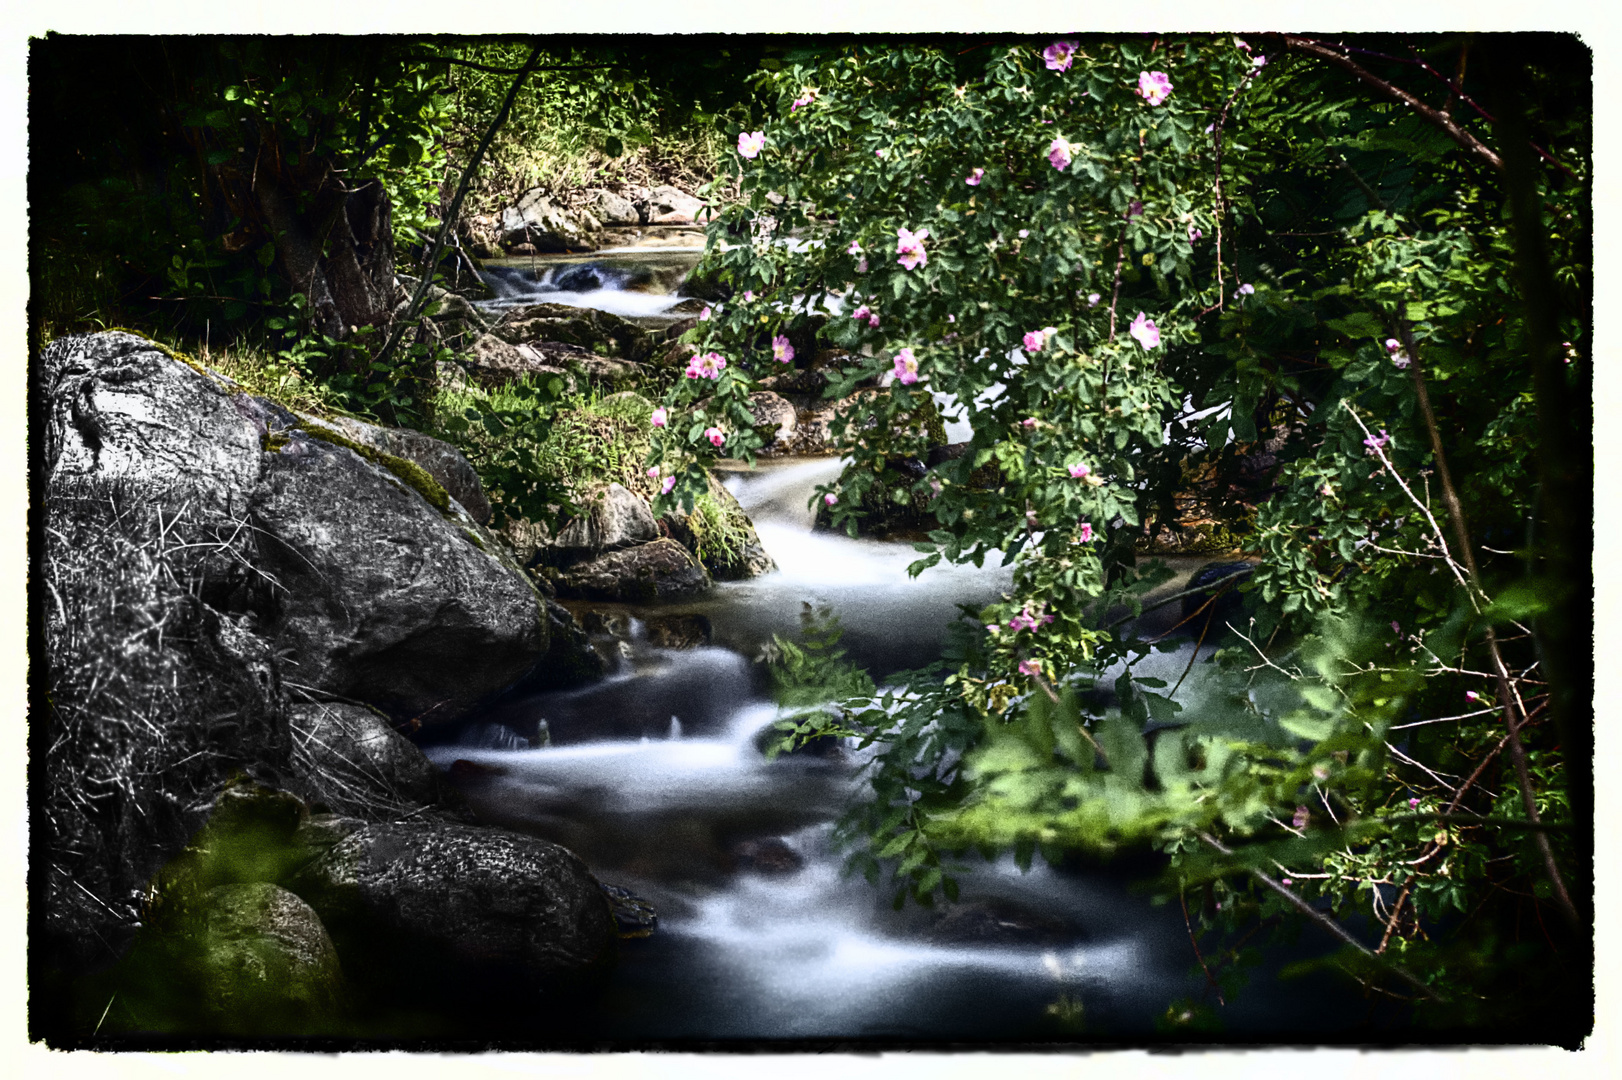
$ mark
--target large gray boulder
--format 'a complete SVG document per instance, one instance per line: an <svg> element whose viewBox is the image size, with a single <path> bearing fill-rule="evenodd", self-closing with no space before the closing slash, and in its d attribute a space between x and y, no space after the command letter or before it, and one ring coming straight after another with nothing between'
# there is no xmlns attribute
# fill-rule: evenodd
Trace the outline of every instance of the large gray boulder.
<svg viewBox="0 0 1622 1080"><path fill-rule="evenodd" d="M420 465L478 524L489 524L491 509L476 469L459 450L450 444L415 431L370 424L352 417L336 416L327 420L301 416L306 426L317 425L345 436L355 442Z"/></svg>
<svg viewBox="0 0 1622 1080"><path fill-rule="evenodd" d="M338 943L349 969L392 984L398 993L478 992L493 989L540 989L603 970L616 956L616 933L609 906L595 878L575 855L553 843L507 831L445 822L364 825L353 821L316 817L301 831L311 849L321 852L286 883L315 909Z"/></svg>
<svg viewBox="0 0 1622 1080"><path fill-rule="evenodd" d="M601 226L588 215L578 215L557 206L538 188L533 188L523 194L515 205L503 210L500 225L500 241L505 246L528 242L539 252L589 251L596 247L589 234Z"/></svg>
<svg viewBox="0 0 1622 1080"><path fill-rule="evenodd" d="M399 480L352 449L301 430L288 429L276 453L266 453L263 474L253 493L253 518L263 552L262 563L286 591L273 629L278 648L294 659L289 678L308 690L363 701L425 726L456 720L489 695L525 675L547 649L547 630L539 594L494 535L466 516L454 514L445 495Z"/></svg>
<svg viewBox="0 0 1622 1080"><path fill-rule="evenodd" d="M560 596L584 599L613 600L636 603L653 603L695 595L707 590L711 583L709 574L688 549L672 539L661 539L608 553L562 571L556 580Z"/></svg>

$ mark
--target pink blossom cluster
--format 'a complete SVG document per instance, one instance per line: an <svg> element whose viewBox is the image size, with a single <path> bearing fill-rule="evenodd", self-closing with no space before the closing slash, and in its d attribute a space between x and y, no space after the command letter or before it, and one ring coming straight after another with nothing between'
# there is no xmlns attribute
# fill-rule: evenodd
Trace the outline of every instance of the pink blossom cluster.
<svg viewBox="0 0 1622 1080"><path fill-rule="evenodd" d="M1022 342L1024 349L1028 354L1042 351L1048 342L1057 332L1055 327L1050 326L1042 329L1027 332L1023 335Z"/></svg>
<svg viewBox="0 0 1622 1080"><path fill-rule="evenodd" d="M1042 51L1042 56L1048 69L1061 73L1069 69L1079 48L1079 42L1074 40L1060 40L1049 45Z"/></svg>
<svg viewBox="0 0 1622 1080"><path fill-rule="evenodd" d="M918 382L918 361L910 347L902 347L893 359L895 379L903 384L909 385Z"/></svg>
<svg viewBox="0 0 1622 1080"><path fill-rule="evenodd" d="M713 446L720 448L723 444L725 440L725 434L720 427L710 426L705 430L704 435Z"/></svg>
<svg viewBox="0 0 1622 1080"><path fill-rule="evenodd" d="M753 159L759 155L765 145L765 134L759 130L751 133L741 132L738 137L737 148L740 155L747 159Z"/></svg>
<svg viewBox="0 0 1622 1080"><path fill-rule="evenodd" d="M965 183L970 186L979 186L983 179L985 172L984 167L975 167L965 179Z"/></svg>
<svg viewBox="0 0 1622 1080"><path fill-rule="evenodd" d="M1384 344L1387 350L1391 355L1392 364L1399 369L1407 369L1411 363L1411 359L1402 347L1402 343L1396 338L1387 338Z"/></svg>
<svg viewBox="0 0 1622 1080"><path fill-rule="evenodd" d="M1129 334L1146 350L1151 350L1159 346L1160 342L1159 330L1153 321L1148 319L1145 313L1140 311L1129 327Z"/></svg>
<svg viewBox="0 0 1622 1080"><path fill-rule="evenodd" d="M904 227L897 230L898 239L897 250L899 264L909 271L921 265L927 265L928 258L922 242L929 237L929 232L926 227L913 233Z"/></svg>
<svg viewBox="0 0 1622 1080"><path fill-rule="evenodd" d="M673 489L677 481L675 476L666 476L661 483L660 490L661 494L669 494ZM654 466L647 470L646 475L651 479L659 479L661 471L660 467Z"/></svg>
<svg viewBox="0 0 1622 1080"><path fill-rule="evenodd" d="M782 335L773 336L772 343L773 359L778 362L787 364L792 361L795 355L795 350L787 337Z"/></svg>
<svg viewBox="0 0 1622 1080"><path fill-rule="evenodd" d="M1157 106L1165 101L1172 93L1172 84L1166 73L1158 71L1141 71L1139 78L1137 92L1150 106Z"/></svg>
<svg viewBox="0 0 1622 1080"><path fill-rule="evenodd" d="M727 367L727 361L717 353L712 351L702 356L695 356L690 359L684 374L688 379L707 378L713 380L718 379L721 371Z"/></svg>
<svg viewBox="0 0 1622 1080"><path fill-rule="evenodd" d="M1039 614L1033 614L1028 605L1009 622L1009 628L1017 632L1023 630L1037 630L1040 626L1052 623L1054 618L1051 613Z"/></svg>
<svg viewBox="0 0 1622 1080"><path fill-rule="evenodd" d="M880 316L868 306L864 304L855 309L852 313L852 318L859 322L866 321L873 328L877 328L880 324Z"/></svg>
<svg viewBox="0 0 1622 1080"><path fill-rule="evenodd" d="M1063 136L1053 138L1050 144L1047 154L1048 161L1056 170L1063 171L1072 162L1074 147Z"/></svg>

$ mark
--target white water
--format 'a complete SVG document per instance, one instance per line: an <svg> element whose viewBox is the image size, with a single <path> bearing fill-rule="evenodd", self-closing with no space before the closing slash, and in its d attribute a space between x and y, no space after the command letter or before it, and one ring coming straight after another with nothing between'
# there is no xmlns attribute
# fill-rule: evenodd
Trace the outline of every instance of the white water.
<svg viewBox="0 0 1622 1080"><path fill-rule="evenodd" d="M1056 1001L1079 1002L1088 1034L1116 1039L1145 1036L1170 1000L1199 994L1185 927L1174 906L1153 907L1107 868L1052 869L1038 862L1023 874L1006 858L990 865L971 855L951 869L963 888L956 911L978 914L977 932L947 932L951 917L914 906L892 910L892 891L841 875L842 853L832 846L832 823L862 790L858 754L764 758L759 741L777 715L749 658L774 634L795 635L803 601L838 615L852 656L877 676L937 658L943 629L963 605L983 605L1009 586L1007 567L935 567L913 580L905 571L920 555L910 547L812 531L808 498L842 468L835 458L772 465L728 480L780 570L762 578L720 585L703 599L675 610L708 616L716 645L677 653L652 647L635 634L622 672L594 686L508 704L478 736L427 751L441 767L464 758L498 770L465 790L481 818L554 840L576 851L602 880L630 888L657 907L661 924L650 938L623 942L621 961L588 1037L631 1041L729 1039L1043 1040L1076 1037L1048 1014ZM1229 1009L1230 1021L1262 1028L1313 1023L1312 999L1285 993ZM1193 651L1188 643L1150 659L1142 670L1174 682ZM490 730L533 732L544 719L555 745L529 750L519 737L491 738ZM770 844L778 863L751 862L746 852ZM613 301L664 303L668 297L620 293ZM564 301L617 310L589 292Z"/></svg>

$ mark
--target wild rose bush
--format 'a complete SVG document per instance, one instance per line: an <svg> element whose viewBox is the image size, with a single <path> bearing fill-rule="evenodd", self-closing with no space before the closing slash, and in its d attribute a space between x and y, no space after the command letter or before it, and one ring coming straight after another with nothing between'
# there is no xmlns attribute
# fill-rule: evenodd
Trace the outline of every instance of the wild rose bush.
<svg viewBox="0 0 1622 1080"><path fill-rule="evenodd" d="M1151 842L1172 855L1198 926L1232 930L1300 912L1286 897L1362 905L1375 894L1392 954L1422 963L1428 985L1473 980L1475 1002L1509 895L1550 897L1548 862L1575 866L1571 835L1436 824L1462 801L1484 817L1524 814L1513 777L1483 789L1451 786L1504 749L1502 710L1480 702L1484 634L1498 624L1519 679L1540 670L1524 621L1548 609L1512 548L1534 508L1534 407L1512 245L1492 173L1433 125L1316 60L1227 38L996 43L951 53L921 47L849 48L763 74L762 91L775 105L740 161L742 200L712 225L706 261L736 292L690 335L699 353L728 360L716 378L678 380L653 454L685 503L704 490L704 468L721 453L748 459L761 444L746 405L757 379L782 370L780 342L813 338L836 398L864 386L831 432L852 463L820 496L835 522L852 528L874 483L928 503L939 523L914 570L1005 554L1016 561L1011 594L955 628L944 668L896 680L898 689L846 706L846 730L882 747L868 774L872 795L842 826L856 866L874 878L888 867L906 896L955 895L952 854L973 847L1049 853ZM1264 557L1246 589L1253 611L1196 689L1120 673L1107 708L1083 706L1108 664L1150 652L1104 618L1165 577L1132 552L1196 467L1225 469L1269 437L1279 463L1247 541ZM1583 185L1543 181L1554 261L1561 269L1566 379L1587 379ZM1422 372L1445 431L1462 511L1485 544L1477 584L1446 568L1447 516L1437 504L1438 467L1417 393ZM1558 739L1536 716L1545 692L1517 681L1535 716L1524 728L1532 798L1552 820L1568 814ZM927 411L966 414L975 430L966 452L914 479L900 463L928 455ZM1458 955L1426 943L1423 927L1489 906ZM1586 120L1574 121L1556 151L1573 177L1586 175ZM1233 872L1259 866L1276 874L1268 889ZM1147 723L1178 725L1145 740Z"/></svg>

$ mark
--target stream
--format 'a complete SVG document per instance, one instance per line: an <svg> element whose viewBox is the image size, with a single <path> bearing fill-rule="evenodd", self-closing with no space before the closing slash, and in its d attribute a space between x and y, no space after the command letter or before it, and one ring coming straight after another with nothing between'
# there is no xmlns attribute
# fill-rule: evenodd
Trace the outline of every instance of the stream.
<svg viewBox="0 0 1622 1080"><path fill-rule="evenodd" d="M937 659L943 631L963 603L978 607L1008 587L1008 567L938 566L911 580L912 547L812 531L807 499L841 464L826 458L775 462L724 475L780 569L757 579L721 584L696 601L651 610L590 604L620 621L620 641L608 642L619 667L599 684L505 703L502 713L424 751L443 769L461 759L486 768L462 790L482 820L553 840L578 853L602 881L631 890L658 910L658 928L648 937L623 941L619 965L581 1036L624 1044L734 1040L859 1040L981 1043L1144 1040L1173 999L1199 997L1204 986L1178 905L1154 905L1126 867L1083 862L1050 868L1039 859L1023 874L1008 857L990 863L969 855L956 870L962 892L956 904L892 909L893 891L841 873L843 857L830 841L834 820L861 792L861 754L845 746L767 760L760 747L776 715L757 656L774 634L793 637L806 602L838 616L850 658L877 679ZM1348 1031L1367 1007L1320 974L1288 982L1258 975L1222 1012L1226 1038ZM643 253L552 263L536 281L535 298L612 309L674 301L666 291L629 294L614 281L637 280ZM646 619L676 614L707 618L712 644L682 651L657 647L647 640ZM1139 671L1175 681L1192 656L1192 640L1144 662ZM592 264L599 289L554 289L559 273ZM1264 970L1325 949L1315 940L1288 956L1268 955ZM1169 559L1179 573L1168 593L1208 559ZM530 745L543 723L551 744ZM1158 615L1169 629L1175 604Z"/></svg>

